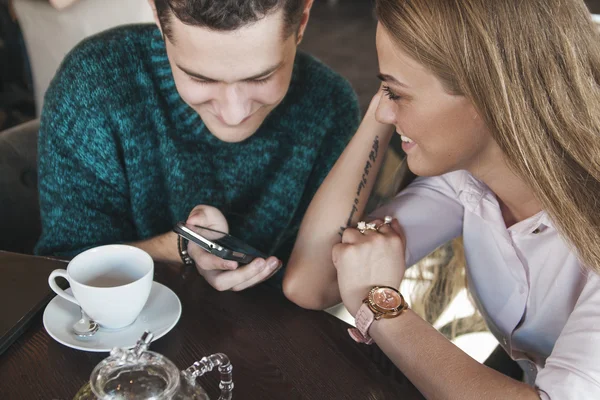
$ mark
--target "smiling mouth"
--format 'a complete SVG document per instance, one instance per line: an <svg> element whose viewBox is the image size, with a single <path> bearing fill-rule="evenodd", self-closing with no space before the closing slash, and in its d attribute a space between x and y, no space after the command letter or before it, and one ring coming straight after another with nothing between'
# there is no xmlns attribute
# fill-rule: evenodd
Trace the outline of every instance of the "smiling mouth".
<svg viewBox="0 0 600 400"><path fill-rule="evenodd" d="M403 135L401 135L401 141L405 143L413 143L413 140Z"/></svg>

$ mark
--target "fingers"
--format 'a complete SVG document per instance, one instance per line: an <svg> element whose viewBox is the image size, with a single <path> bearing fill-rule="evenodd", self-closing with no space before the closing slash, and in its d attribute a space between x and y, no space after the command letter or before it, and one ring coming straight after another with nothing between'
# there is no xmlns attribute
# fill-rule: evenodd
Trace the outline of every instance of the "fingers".
<svg viewBox="0 0 600 400"><path fill-rule="evenodd" d="M383 84L382 84L375 95L372 98L369 105L367 112L367 114L373 114L378 107L382 97L383 91L381 90L383 86Z"/></svg>
<svg viewBox="0 0 600 400"><path fill-rule="evenodd" d="M209 253L196 244L190 242L188 245L188 253L194 261L199 272L202 276L204 271L219 270L234 270L238 267L238 263L235 261L226 260Z"/></svg>
<svg viewBox="0 0 600 400"><path fill-rule="evenodd" d="M403 230L397 219L393 218L391 222L386 224L383 220L377 219L365 224L371 227L370 229L363 229L363 233L355 228L347 228L342 235L342 243L335 246L332 250L332 258L335 266L341 252L347 247L360 244L379 240L385 238L399 237L404 242L404 235Z"/></svg>
<svg viewBox="0 0 600 400"><path fill-rule="evenodd" d="M387 235L395 231L393 229L390 225L392 224L384 224L382 220L376 220L377 222L378 229L378 233L385 235ZM392 223L394 221L393 219Z"/></svg>
<svg viewBox="0 0 600 400"><path fill-rule="evenodd" d="M395 233L404 238L404 231L398 220L395 218L392 220L391 227L394 229Z"/></svg>
<svg viewBox="0 0 600 400"><path fill-rule="evenodd" d="M342 236L342 243L349 244L355 244L364 241L366 236L376 234L379 232L375 229L364 229L363 233L356 228L346 228ZM375 220L368 223L367 226L372 224L376 227L382 226L384 225L382 220Z"/></svg>
<svg viewBox="0 0 600 400"><path fill-rule="evenodd" d="M199 205L195 207L194 207L190 213L188 217L188 221L191 218L203 218L205 214L205 208L207 208L203 205Z"/></svg>
<svg viewBox="0 0 600 400"><path fill-rule="evenodd" d="M343 270L349 266L356 267L357 263L375 261L379 263L387 257L387 259L393 256L394 261L398 255L404 261L405 241L402 228L396 219L390 219L386 218L387 224L382 220L375 220L361 226L363 233L356 229L352 228L346 230L342 238L342 243L335 244L332 248L331 254L333 263L338 273L338 278L346 273Z"/></svg>
<svg viewBox="0 0 600 400"><path fill-rule="evenodd" d="M208 271L204 276L208 283L216 289L220 291L232 290L237 291L242 290L255 285L267 279L281 267L281 263L276 257L270 257L266 260L258 258L246 265L240 267L233 271Z"/></svg>
<svg viewBox="0 0 600 400"><path fill-rule="evenodd" d="M186 221L187 224L202 226L207 226L209 223L209 219L204 206L196 206L190 213Z"/></svg>
<svg viewBox="0 0 600 400"><path fill-rule="evenodd" d="M240 291L253 286L262 282L270 278L281 268L282 264L276 257L271 257L266 260L266 266L256 274L245 281L232 287L232 291Z"/></svg>
<svg viewBox="0 0 600 400"><path fill-rule="evenodd" d="M383 240L385 248L394 248L401 249L404 253L405 245L405 239L403 231L397 219L394 218L390 223L380 225L377 233L380 238L378 239Z"/></svg>
<svg viewBox="0 0 600 400"><path fill-rule="evenodd" d="M332 251L332 260L335 267L337 268L339 264L339 260L341 259L341 256L346 249L347 247L351 246L350 244L338 243L333 246Z"/></svg>
<svg viewBox="0 0 600 400"><path fill-rule="evenodd" d="M188 224L207 227L213 229L223 232L228 233L228 223L221 211L214 207L205 205L197 205L190 213L186 222Z"/></svg>
<svg viewBox="0 0 600 400"><path fill-rule="evenodd" d="M353 228L346 228L343 233L342 238L342 243L349 244L353 244L358 242L362 240L361 235L362 235L357 229Z"/></svg>
<svg viewBox="0 0 600 400"><path fill-rule="evenodd" d="M396 218L393 218L390 224L385 224L381 223L379 227L378 232L382 234L388 236L386 235L394 234L399 236L404 239L404 232L399 222Z"/></svg>

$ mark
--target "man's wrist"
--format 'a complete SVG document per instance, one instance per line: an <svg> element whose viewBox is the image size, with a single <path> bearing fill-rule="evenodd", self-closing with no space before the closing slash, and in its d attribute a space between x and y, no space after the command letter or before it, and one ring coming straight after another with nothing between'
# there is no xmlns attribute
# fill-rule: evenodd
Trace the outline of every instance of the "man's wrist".
<svg viewBox="0 0 600 400"><path fill-rule="evenodd" d="M136 242L132 242L128 244L139 248L147 252L152 257L154 261L173 263L182 263L177 248L177 234L173 232L167 232L167 233L148 239Z"/></svg>
<svg viewBox="0 0 600 400"><path fill-rule="evenodd" d="M194 265L195 263L193 259L191 257L188 252L188 240L178 235L177 238L177 247L178 251L181 261L184 265Z"/></svg>
<svg viewBox="0 0 600 400"><path fill-rule="evenodd" d="M179 235L172 231L164 234L159 237L161 239L159 243L157 243L158 247L162 250L163 253L162 258L172 263L180 263L181 260L177 246L177 242Z"/></svg>

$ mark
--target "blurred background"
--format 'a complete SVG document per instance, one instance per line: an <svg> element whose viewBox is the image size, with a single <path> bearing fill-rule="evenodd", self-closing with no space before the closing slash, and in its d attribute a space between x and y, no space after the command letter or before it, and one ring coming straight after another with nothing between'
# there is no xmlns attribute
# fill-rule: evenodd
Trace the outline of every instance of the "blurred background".
<svg viewBox="0 0 600 400"><path fill-rule="evenodd" d="M0 0L0 131L32 119L40 114L44 93L64 56L83 38L114 26L129 23L150 22L152 18L147 0ZM379 83L375 76L378 70L375 46L375 35L376 21L373 14L373 0L315 0L309 26L301 48L319 58L346 77L352 84L357 92L364 112ZM585 0L592 13L600 13L600 0Z"/></svg>

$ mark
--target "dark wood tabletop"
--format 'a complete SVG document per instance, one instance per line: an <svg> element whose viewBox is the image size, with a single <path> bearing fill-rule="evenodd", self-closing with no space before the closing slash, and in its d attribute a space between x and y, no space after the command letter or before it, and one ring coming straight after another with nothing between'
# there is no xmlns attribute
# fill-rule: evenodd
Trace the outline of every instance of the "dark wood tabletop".
<svg viewBox="0 0 600 400"><path fill-rule="evenodd" d="M285 299L277 290L262 286L239 292L218 292L208 285L194 269L158 263L155 267L155 280L171 288L180 298L183 310L181 318L173 330L152 344L151 349L168 357L180 368L184 369L203 356L219 352L227 353L233 365L234 399L319 399L336 400L397 399L410 400L423 398L415 388L387 359L377 347L355 344L347 334L348 324L324 312L303 310ZM0 400L24 400L33 399L70 400L87 381L92 370L109 353L94 353L75 350L55 342L44 330L40 311L28 329L0 358ZM218 398L218 373L201 378L202 384L214 400ZM18 259L24 271L36 271L31 267L42 260L31 256L23 256ZM14 263L15 253L0 252L0 266L9 256ZM65 268L65 263L56 261L56 268Z"/></svg>

